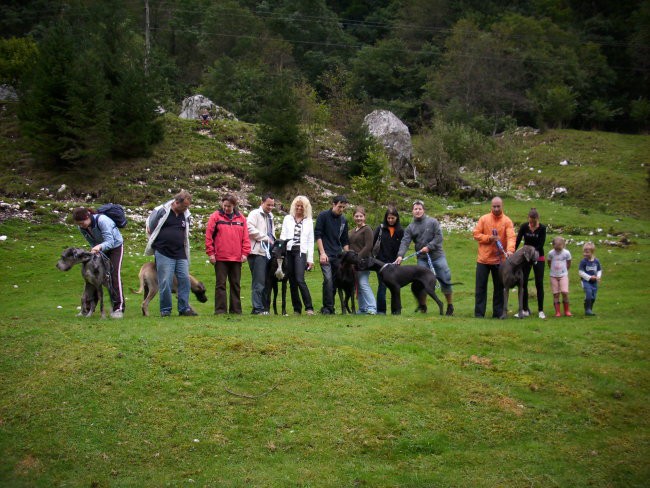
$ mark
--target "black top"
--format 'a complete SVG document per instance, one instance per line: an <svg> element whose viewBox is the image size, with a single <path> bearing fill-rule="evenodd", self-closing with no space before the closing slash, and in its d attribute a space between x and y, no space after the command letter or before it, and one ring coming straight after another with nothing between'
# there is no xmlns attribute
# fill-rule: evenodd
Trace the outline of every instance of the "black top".
<svg viewBox="0 0 650 488"><path fill-rule="evenodd" d="M154 250L171 259L187 259L185 247L185 229L187 225L183 212L177 216L172 209L166 220L162 226L152 246Z"/></svg>
<svg viewBox="0 0 650 488"><path fill-rule="evenodd" d="M404 233L404 229L398 224L393 228L395 229L391 237L387 223L383 223L381 226L376 228L374 233L373 246L376 242L379 236L379 232L381 232L381 240L378 254L376 258L385 263L393 263L397 258L399 249Z"/></svg>
<svg viewBox="0 0 650 488"><path fill-rule="evenodd" d="M540 223L538 227L534 232L530 230L530 226L529 223L523 223L520 228L517 236L515 249L519 248L518 247L523 238L524 245L531 245L539 252L540 260L544 260L545 253L544 248L546 237L546 226Z"/></svg>
<svg viewBox="0 0 650 488"><path fill-rule="evenodd" d="M343 247L349 245L348 236L348 225L344 216L336 216L331 209L321 212L317 217L314 234L315 240L321 239L326 255L334 257L341 253Z"/></svg>

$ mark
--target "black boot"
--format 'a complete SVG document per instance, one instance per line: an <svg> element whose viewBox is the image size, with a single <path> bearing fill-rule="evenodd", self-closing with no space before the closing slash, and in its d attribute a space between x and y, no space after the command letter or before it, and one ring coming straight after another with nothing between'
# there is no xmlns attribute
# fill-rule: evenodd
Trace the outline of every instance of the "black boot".
<svg viewBox="0 0 650 488"><path fill-rule="evenodd" d="M593 300L587 299L585 301L585 315L587 316L591 316L595 315L592 310L593 302Z"/></svg>

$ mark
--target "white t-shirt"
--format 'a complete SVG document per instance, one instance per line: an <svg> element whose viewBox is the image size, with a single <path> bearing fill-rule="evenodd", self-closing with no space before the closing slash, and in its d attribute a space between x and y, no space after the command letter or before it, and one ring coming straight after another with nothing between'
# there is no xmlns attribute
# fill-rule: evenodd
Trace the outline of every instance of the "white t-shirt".
<svg viewBox="0 0 650 488"><path fill-rule="evenodd" d="M550 263L550 277L562 277L568 275L567 262L572 260L571 254L568 250L564 249L558 253L553 249L547 254L547 259Z"/></svg>

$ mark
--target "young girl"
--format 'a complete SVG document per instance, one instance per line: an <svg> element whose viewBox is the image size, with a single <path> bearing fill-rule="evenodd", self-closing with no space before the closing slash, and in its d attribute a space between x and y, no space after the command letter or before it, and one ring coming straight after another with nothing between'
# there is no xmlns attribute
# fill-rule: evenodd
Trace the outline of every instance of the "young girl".
<svg viewBox="0 0 650 488"><path fill-rule="evenodd" d="M599 283L602 275L602 269L599 260L594 255L595 247L592 242L586 242L583 247L583 258L579 265L579 274L581 279L581 283L585 293L585 300L584 305L585 311L585 315L590 316L596 315L591 311L595 302Z"/></svg>
<svg viewBox="0 0 650 488"><path fill-rule="evenodd" d="M548 265L550 269L550 282L554 300L555 316L560 317L561 315L559 298L561 292L564 309L564 316L572 316L569 305L569 283L568 270L570 269L572 257L569 251L565 249L565 238L558 236L553 239L552 243L553 249L548 253L547 258Z"/></svg>
<svg viewBox="0 0 650 488"><path fill-rule="evenodd" d="M531 208L528 217L528 223L521 225L517 236L515 248L516 250L522 241L524 245L532 245L539 252L539 259L533 266L527 265L524 269L524 283L523 312L524 316L530 315L528 288L528 279L532 268L534 273L535 283L537 293L538 311L538 315L540 319L545 319L545 314L543 310L544 296L544 291L543 278L544 280L545 256L544 248L546 237L546 226L540 223L540 217L538 212L535 208Z"/></svg>
<svg viewBox="0 0 650 488"><path fill-rule="evenodd" d="M356 251L360 259L370 256L373 246L373 234L372 230L366 223L366 213L364 207L358 206L354 212L354 219L356 227L349 231L349 244L350 250ZM357 280L359 311L356 313L374 315L378 312L377 311L376 301L372 290L369 283L370 270L357 272Z"/></svg>

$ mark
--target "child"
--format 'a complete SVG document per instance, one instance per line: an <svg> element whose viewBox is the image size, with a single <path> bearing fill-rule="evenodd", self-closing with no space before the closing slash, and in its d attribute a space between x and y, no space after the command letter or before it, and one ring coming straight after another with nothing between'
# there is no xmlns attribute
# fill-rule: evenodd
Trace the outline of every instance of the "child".
<svg viewBox="0 0 650 488"><path fill-rule="evenodd" d="M565 249L565 238L558 236L553 239L552 243L553 249L548 253L547 258L548 265L550 269L550 278L551 288L553 295L555 311L555 317L561 317L559 298L561 292L564 309L564 315L569 317L572 316L569 305L569 281L568 270L570 269L572 257L569 251Z"/></svg>
<svg viewBox="0 0 650 488"><path fill-rule="evenodd" d="M585 292L585 298L584 307L586 316L592 316L596 314L591 311L595 302L599 283L602 275L602 271L600 263L598 259L594 257L595 245L591 242L586 242L583 247L583 258L579 265L579 273L581 280L582 286Z"/></svg>

